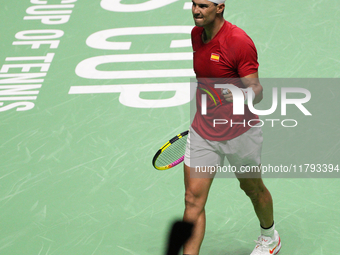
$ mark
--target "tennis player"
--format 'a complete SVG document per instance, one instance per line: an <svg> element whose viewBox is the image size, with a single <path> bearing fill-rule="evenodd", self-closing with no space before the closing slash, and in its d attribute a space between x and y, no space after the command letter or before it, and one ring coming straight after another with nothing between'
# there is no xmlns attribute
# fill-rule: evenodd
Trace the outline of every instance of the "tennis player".
<svg viewBox="0 0 340 255"><path fill-rule="evenodd" d="M251 255L271 255L276 254L280 251L281 243L279 235L275 228L273 216L273 204L271 195L262 180L260 171L261 163L260 159L262 146L262 134L261 127L253 121L251 126L247 124L249 120L257 120L258 116L250 112L246 103L244 115L233 115L233 95L229 89L228 94L223 95L222 89L214 89L221 95L222 103L217 105L208 101L207 111L214 114L202 115L201 110L202 105L201 98L203 91L210 91L213 95L213 84L208 83L210 78L222 78L227 82L231 79L235 80L233 84L246 92L245 88L251 88L253 92L253 104L259 103L262 99L262 87L258 78L258 71L257 52L254 44L250 37L241 29L225 20L223 14L225 7L224 0L192 0L192 11L195 24L191 34L194 55L193 59L196 76L199 88L196 93L197 111L190 129L184 163L185 199L185 210L183 220L194 224L193 235L184 245L183 254L195 255L199 254L200 247L204 237L205 229L205 206L213 178L208 178L204 176L196 178L190 178L190 172L194 170L194 166L209 166L222 165L226 156L231 166L236 166L238 170L235 174L240 183L240 187L251 200L260 223L261 234ZM235 125L220 125L213 127L212 120L216 116L229 122L234 121ZM259 171L244 173L240 171L241 166L255 166Z"/></svg>

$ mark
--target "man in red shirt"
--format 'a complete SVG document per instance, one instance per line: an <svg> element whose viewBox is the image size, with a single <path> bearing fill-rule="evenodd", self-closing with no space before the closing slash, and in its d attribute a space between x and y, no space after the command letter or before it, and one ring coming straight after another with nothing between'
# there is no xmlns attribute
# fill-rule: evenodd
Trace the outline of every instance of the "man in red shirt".
<svg viewBox="0 0 340 255"><path fill-rule="evenodd" d="M261 234L251 255L267 255L277 254L281 247L280 237L275 229L273 214L273 204L271 195L265 186L261 178L261 171L244 173L238 171L241 166L254 166L259 170L261 166L260 157L262 145L262 134L261 127L257 125L258 121L258 116L250 112L246 104L244 108L244 115L233 115L233 95L229 89L226 94L220 89L214 88L214 79L216 78L224 80L223 84L230 83L241 89L246 97L248 92L253 93L253 104L259 103L262 99L262 87L258 78L258 65L255 45L248 35L241 29L225 20L223 16L225 0L192 0L193 4L192 9L195 25L191 33L194 56L194 69L198 83L198 88L196 93L197 111L190 130L184 164L185 187L185 210L183 220L194 224L193 234L184 246L183 254L198 255L205 231L205 205L213 178L190 178L190 173L198 166L204 167L222 164L226 156L231 166L235 166L238 170L235 174L239 181L241 189L248 195L252 202L261 227ZM202 115L202 94L221 95L221 103L217 104L212 100L207 102L207 110L210 114ZM223 119L232 125L213 125L213 119Z"/></svg>

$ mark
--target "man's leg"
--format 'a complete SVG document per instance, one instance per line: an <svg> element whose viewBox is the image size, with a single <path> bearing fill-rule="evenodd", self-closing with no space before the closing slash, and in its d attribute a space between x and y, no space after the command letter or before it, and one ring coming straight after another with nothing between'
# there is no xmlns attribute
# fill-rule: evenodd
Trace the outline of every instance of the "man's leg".
<svg viewBox="0 0 340 255"><path fill-rule="evenodd" d="M261 173L246 173L243 175L237 175L240 185L241 189L246 193L251 200L253 204L256 214L260 222L261 226L261 234L256 242L257 243L251 255L265 255L278 254L281 248L281 240L279 235L275 228L273 217L273 203L271 195L267 188L265 186L261 178Z"/></svg>
<svg viewBox="0 0 340 255"><path fill-rule="evenodd" d="M240 183L240 187L246 194L250 198L255 210L257 216L259 220L262 227L267 228L271 227L273 223L273 203L272 198L270 193L264 184L261 177L261 173L246 173L242 174L238 174L236 175Z"/></svg>
<svg viewBox="0 0 340 255"><path fill-rule="evenodd" d="M184 244L183 254L198 255L201 244L202 243L205 231L205 209L204 209L207 199L209 191L213 178L190 178L190 167L184 164L184 170L185 192L185 209L184 213L183 220L194 224L194 226L191 238Z"/></svg>

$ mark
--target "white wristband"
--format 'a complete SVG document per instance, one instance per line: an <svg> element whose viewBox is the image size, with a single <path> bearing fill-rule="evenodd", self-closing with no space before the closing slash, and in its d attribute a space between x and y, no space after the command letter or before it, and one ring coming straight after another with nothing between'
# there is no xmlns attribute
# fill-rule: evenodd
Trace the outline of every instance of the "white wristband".
<svg viewBox="0 0 340 255"><path fill-rule="evenodd" d="M245 100L243 101L247 102L248 100L248 96L249 98L248 93L250 89L251 93L251 100L253 101L255 97L255 94L252 88L253 87L249 87L244 89L242 87L241 89L243 92L245 96Z"/></svg>

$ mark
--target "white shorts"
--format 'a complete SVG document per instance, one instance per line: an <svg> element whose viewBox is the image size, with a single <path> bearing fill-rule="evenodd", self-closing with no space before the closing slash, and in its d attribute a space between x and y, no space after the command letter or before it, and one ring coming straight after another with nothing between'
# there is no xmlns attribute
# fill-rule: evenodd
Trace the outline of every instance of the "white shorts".
<svg viewBox="0 0 340 255"><path fill-rule="evenodd" d="M261 162L261 155L263 139L262 135L262 131L259 123L241 135L230 140L222 141L212 141L204 139L191 128L188 136L184 161L185 164L193 168L197 167L224 166L224 158L227 157L230 165L236 167L238 173L241 166L258 166Z"/></svg>

